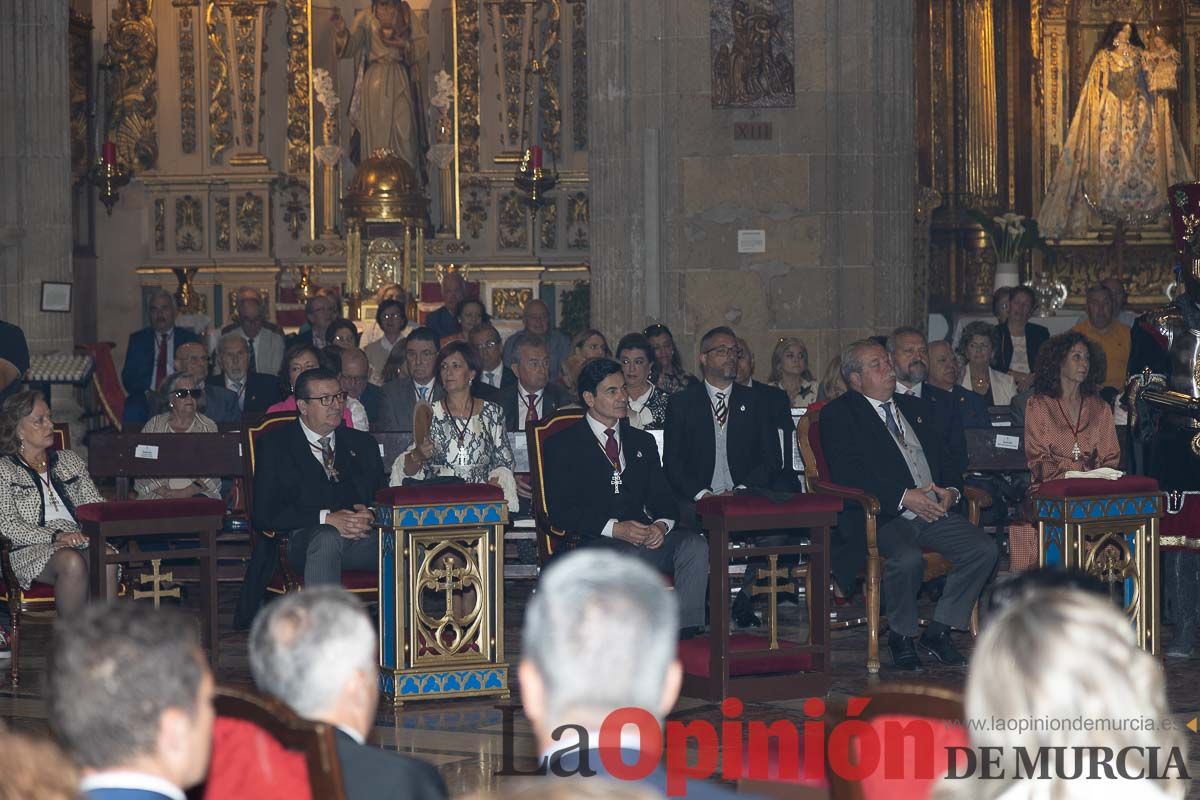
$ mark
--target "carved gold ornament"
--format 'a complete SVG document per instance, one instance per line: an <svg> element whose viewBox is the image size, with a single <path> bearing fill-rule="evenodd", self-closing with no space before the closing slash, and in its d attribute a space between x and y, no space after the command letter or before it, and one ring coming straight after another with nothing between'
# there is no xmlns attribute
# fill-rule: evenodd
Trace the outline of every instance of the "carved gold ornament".
<svg viewBox="0 0 1200 800"><path fill-rule="evenodd" d="M111 102L108 136L116 144L119 163L144 171L155 169L158 160L156 63L158 52L156 27L152 17L153 0L120 0L112 15L106 48L107 54L114 64L110 86Z"/></svg>
<svg viewBox="0 0 1200 800"><path fill-rule="evenodd" d="M287 171L293 175L307 175L309 171L309 128L310 96L309 59L308 51L310 38L308 0L285 0L288 49L287 150Z"/></svg>
<svg viewBox="0 0 1200 800"><path fill-rule="evenodd" d="M479 172L480 100L480 30L479 3L474 0L455 0L453 7L455 21L457 26L458 66L456 78L456 93L458 104L458 135L460 168L464 172Z"/></svg>
<svg viewBox="0 0 1200 800"><path fill-rule="evenodd" d="M209 74L209 155L211 162L219 163L225 150L229 147L233 139L231 115L231 92L226 44L227 30L219 10L215 4L209 4L206 14L209 50L208 54Z"/></svg>
<svg viewBox="0 0 1200 800"><path fill-rule="evenodd" d="M1193 453L1200 456L1200 433L1198 433L1190 440L1190 446Z"/></svg>
<svg viewBox="0 0 1200 800"><path fill-rule="evenodd" d="M194 1L176 0L175 4L178 16L178 45L181 149L184 154L195 153L197 146L197 99L196 76L195 21Z"/></svg>
<svg viewBox="0 0 1200 800"><path fill-rule="evenodd" d="M522 318L525 307L533 298L533 291L529 288L495 288L492 293L493 318L504 320L517 320Z"/></svg>

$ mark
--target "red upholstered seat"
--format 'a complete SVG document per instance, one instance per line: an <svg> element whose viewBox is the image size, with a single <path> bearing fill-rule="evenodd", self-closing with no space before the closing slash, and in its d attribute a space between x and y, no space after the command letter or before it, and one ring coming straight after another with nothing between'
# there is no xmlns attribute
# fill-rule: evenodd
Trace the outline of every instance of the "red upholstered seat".
<svg viewBox="0 0 1200 800"><path fill-rule="evenodd" d="M110 522L167 519L201 516L223 516L225 512L225 501L202 497L197 498L112 501L86 504L78 507L76 512L77 520L97 523Z"/></svg>
<svg viewBox="0 0 1200 800"><path fill-rule="evenodd" d="M36 601L54 601L54 589L53 585L42 583L36 581L31 584L28 590L22 590L21 597L25 602ZM0 597L8 596L9 588L6 582L0 578Z"/></svg>
<svg viewBox="0 0 1200 800"><path fill-rule="evenodd" d="M708 496L699 501L696 506L697 512L704 516L735 516L742 517L793 513L840 512L844 506L841 499L833 496L814 494L796 494L784 502L775 502L765 497L750 495L736 495Z"/></svg>
<svg viewBox="0 0 1200 800"><path fill-rule="evenodd" d="M499 487L489 484L455 484L441 484L391 487L378 491L375 498L378 503L392 506L503 501L505 496Z"/></svg>
<svg viewBox="0 0 1200 800"><path fill-rule="evenodd" d="M312 797L304 753L286 749L266 731L249 721L218 715L213 729L211 762L203 797L224 800L302 800Z"/></svg>
<svg viewBox="0 0 1200 800"><path fill-rule="evenodd" d="M734 633L727 638L731 677L800 671L813 668L810 653L797 653L785 656L747 655L738 654L753 650L764 650L769 642L765 637ZM706 677L710 676L710 651L709 636L705 635L681 641L678 645L678 655L686 674ZM780 648L796 647L802 644L779 639Z"/></svg>
<svg viewBox="0 0 1200 800"><path fill-rule="evenodd" d="M1141 494L1159 491L1159 485L1155 479L1143 476L1128 475L1116 480L1074 478L1043 482L1038 489L1038 495L1044 497L1062 498Z"/></svg>

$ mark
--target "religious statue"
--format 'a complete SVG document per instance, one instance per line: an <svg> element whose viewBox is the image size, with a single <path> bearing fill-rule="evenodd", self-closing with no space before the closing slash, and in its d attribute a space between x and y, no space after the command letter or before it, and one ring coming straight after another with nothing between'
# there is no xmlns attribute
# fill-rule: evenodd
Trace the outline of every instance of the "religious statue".
<svg viewBox="0 0 1200 800"><path fill-rule="evenodd" d="M356 63L356 79L349 109L349 118L358 136L358 162L381 150L387 150L404 160L426 184L425 155L428 146L424 123L424 109L420 88L420 66L428 52L428 38L409 4L403 0L372 0L371 7L360 11L349 26L336 8L331 19L337 57L353 59Z"/></svg>
<svg viewBox="0 0 1200 800"><path fill-rule="evenodd" d="M771 107L792 105L795 99L793 54L794 42L791 3L772 0L718 0L711 13L713 60L713 107Z"/></svg>
<svg viewBox="0 0 1200 800"><path fill-rule="evenodd" d="M1148 54L1133 22L1110 23L1092 62L1067 138L1038 218L1039 228L1048 239L1087 235L1096 214L1103 221L1122 221L1130 226L1151 222L1166 209L1168 185L1194 179L1182 142L1170 116L1164 88L1158 89L1166 113L1155 113L1158 101L1151 93L1153 86L1167 87L1166 74L1173 51L1164 43Z"/></svg>

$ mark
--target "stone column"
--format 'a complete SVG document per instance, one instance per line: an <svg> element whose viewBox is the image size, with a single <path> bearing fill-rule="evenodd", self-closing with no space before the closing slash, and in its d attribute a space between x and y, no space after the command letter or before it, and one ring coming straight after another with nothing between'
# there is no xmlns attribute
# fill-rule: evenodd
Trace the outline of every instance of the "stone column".
<svg viewBox="0 0 1200 800"><path fill-rule="evenodd" d="M73 347L73 314L40 312L41 281L72 281L72 228L71 223L68 70L68 0L8 0L0 7L0 105L0 235L0 318L21 326L33 353L69 350Z"/></svg>

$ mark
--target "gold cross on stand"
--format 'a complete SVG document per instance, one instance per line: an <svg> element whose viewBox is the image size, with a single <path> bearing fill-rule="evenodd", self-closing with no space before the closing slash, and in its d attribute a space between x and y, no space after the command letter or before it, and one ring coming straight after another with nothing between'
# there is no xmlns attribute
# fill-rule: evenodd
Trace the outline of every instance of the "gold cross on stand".
<svg viewBox="0 0 1200 800"><path fill-rule="evenodd" d="M446 609L444 618L458 622L453 611L453 595L455 590L466 588L462 578L469 574L469 569L465 567L456 567L451 556L447 555L442 558L443 569L437 570L430 570L429 574L435 579L434 590L445 592Z"/></svg>
<svg viewBox="0 0 1200 800"><path fill-rule="evenodd" d="M163 559L150 559L152 569L149 575L143 573L138 576L138 585L152 584L151 590L147 591L134 590L133 599L138 600L148 597L153 598L154 607L159 609L162 598L167 597L177 599L181 598L180 587L176 586L168 590L162 589L162 584L173 580L173 572L160 573L160 566Z"/></svg>
<svg viewBox="0 0 1200 800"><path fill-rule="evenodd" d="M767 555L769 565L766 570L759 569L754 583L750 588L749 592L751 596L757 596L763 594L768 594L768 628L770 635L769 649L779 649L778 640L778 618L777 595L782 592L796 592L796 585L790 581L790 570L778 568L778 554ZM758 583L764 579L768 581L767 586L762 586ZM776 579L785 579L785 583L777 584Z"/></svg>

